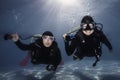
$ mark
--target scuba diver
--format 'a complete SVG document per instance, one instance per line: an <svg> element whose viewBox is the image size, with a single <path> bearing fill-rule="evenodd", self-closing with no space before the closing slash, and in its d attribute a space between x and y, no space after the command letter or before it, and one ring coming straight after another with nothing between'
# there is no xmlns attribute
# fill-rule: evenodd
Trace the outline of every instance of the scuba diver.
<svg viewBox="0 0 120 80"><path fill-rule="evenodd" d="M97 62L99 61L102 54L101 43L103 43L108 47L110 51L112 51L112 47L111 43L110 43L105 35L102 30L103 29L99 27L98 28L97 23L95 23L92 17L88 15L86 16L85 16L82 18L79 30L76 32L74 36L66 33L63 36L65 44L65 49L68 56L71 56L73 53L73 60L79 59L80 60L84 58L85 57L96 57L96 61L93 63L93 67L96 66ZM102 24L98 23L98 24L102 26Z"/></svg>
<svg viewBox="0 0 120 80"><path fill-rule="evenodd" d="M50 71L56 71L57 68L61 61L61 53L59 48L58 47L57 42L56 42L54 37L52 33L49 31L45 31L39 39L35 40L36 41L28 45L27 44L23 44L19 39L21 37L17 34L8 34L4 36L5 40L10 39L12 39L17 46L22 50L28 50L32 52L30 54L31 58L31 63L34 64L48 64L46 67L47 70Z"/></svg>

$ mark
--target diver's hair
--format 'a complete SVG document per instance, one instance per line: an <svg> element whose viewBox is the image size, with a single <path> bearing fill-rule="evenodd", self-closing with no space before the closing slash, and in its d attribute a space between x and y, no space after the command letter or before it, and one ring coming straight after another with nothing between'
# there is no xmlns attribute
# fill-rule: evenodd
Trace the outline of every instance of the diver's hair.
<svg viewBox="0 0 120 80"><path fill-rule="evenodd" d="M42 35L42 36L46 35L50 36L54 36L52 32L48 31L45 31Z"/></svg>
<svg viewBox="0 0 120 80"><path fill-rule="evenodd" d="M81 23L93 23L94 21L92 17L88 15L87 15L83 17L81 21Z"/></svg>

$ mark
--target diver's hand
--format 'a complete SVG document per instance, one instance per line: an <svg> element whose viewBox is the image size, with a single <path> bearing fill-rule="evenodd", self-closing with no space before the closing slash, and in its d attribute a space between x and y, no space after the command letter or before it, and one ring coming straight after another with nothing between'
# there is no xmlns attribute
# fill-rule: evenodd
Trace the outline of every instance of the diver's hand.
<svg viewBox="0 0 120 80"><path fill-rule="evenodd" d="M70 41L71 39L69 35L67 34L63 34L64 41L67 42L65 41Z"/></svg>
<svg viewBox="0 0 120 80"><path fill-rule="evenodd" d="M13 41L16 42L19 40L19 37L17 33L13 34L11 34L12 38Z"/></svg>
<svg viewBox="0 0 120 80"><path fill-rule="evenodd" d="M66 38L67 34L65 34L67 33L63 34L63 39L66 40Z"/></svg>

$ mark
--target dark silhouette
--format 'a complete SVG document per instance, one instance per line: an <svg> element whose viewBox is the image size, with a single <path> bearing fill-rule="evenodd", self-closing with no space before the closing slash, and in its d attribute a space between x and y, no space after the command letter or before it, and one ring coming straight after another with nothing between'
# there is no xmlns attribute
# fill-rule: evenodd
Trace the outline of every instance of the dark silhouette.
<svg viewBox="0 0 120 80"><path fill-rule="evenodd" d="M102 27L98 27L97 24L97 22L96 24L91 16L84 16L81 22L80 28L74 36L68 35L70 34L65 34L63 35L65 44L65 49L68 56L72 55L73 53L73 58L74 60L79 59L81 60L82 59L87 56L88 57L96 57L96 61L93 64L93 66L96 66L96 64L100 59L101 53L102 55L101 43L103 43L108 47L111 52L112 48L112 47L106 36L104 34L102 30Z"/></svg>

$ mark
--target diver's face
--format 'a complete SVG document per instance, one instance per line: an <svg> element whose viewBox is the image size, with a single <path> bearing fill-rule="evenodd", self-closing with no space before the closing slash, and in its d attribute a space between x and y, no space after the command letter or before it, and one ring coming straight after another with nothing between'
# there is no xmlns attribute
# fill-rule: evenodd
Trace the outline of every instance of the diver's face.
<svg viewBox="0 0 120 80"><path fill-rule="evenodd" d="M83 33L88 36L90 36L94 31L94 25L91 23L87 24L84 24L82 25Z"/></svg>
<svg viewBox="0 0 120 80"><path fill-rule="evenodd" d="M43 45L46 47L50 47L52 44L54 40L54 37L53 36L49 36L45 35L43 36L42 37L43 41Z"/></svg>
<svg viewBox="0 0 120 80"><path fill-rule="evenodd" d="M89 36L95 31L93 30L83 30L83 33L88 36Z"/></svg>

